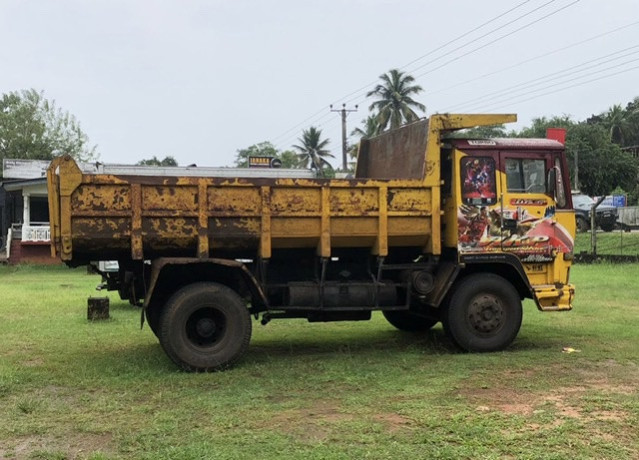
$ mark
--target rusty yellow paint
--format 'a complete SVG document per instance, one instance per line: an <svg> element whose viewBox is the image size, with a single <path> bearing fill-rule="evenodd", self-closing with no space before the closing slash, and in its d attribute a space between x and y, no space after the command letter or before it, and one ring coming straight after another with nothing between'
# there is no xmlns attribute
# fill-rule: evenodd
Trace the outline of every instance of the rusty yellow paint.
<svg viewBox="0 0 639 460"><path fill-rule="evenodd" d="M71 260L73 247L72 238L71 215L72 215L71 196L83 180L82 172L73 159L70 156L66 155L55 159L50 166L48 172L48 178L57 175L57 179L48 183L48 189L53 192L50 199L56 201L49 207L54 211L51 219L53 222L54 233L52 237L52 254L59 253L62 260Z"/></svg>
<svg viewBox="0 0 639 460"><path fill-rule="evenodd" d="M50 220L51 255L54 259L57 255L56 240L57 242L61 231L59 227L60 223L60 202L58 193L59 187L59 176L55 173L61 160L60 156L52 161L47 171L47 181L48 195L50 198L48 201Z"/></svg>
<svg viewBox="0 0 639 460"><path fill-rule="evenodd" d="M272 249L271 242L271 213L270 194L271 188L267 186L261 186L261 232L260 239L259 256L263 259L270 259Z"/></svg>
<svg viewBox="0 0 639 460"><path fill-rule="evenodd" d="M133 260L143 260L142 222L142 186L138 183L133 183L131 186L131 199L132 203L131 218L131 256Z"/></svg>
<svg viewBox="0 0 639 460"><path fill-rule="evenodd" d="M202 259L208 258L209 252L208 212L208 193L206 179L199 179L198 184L198 257Z"/></svg>
<svg viewBox="0 0 639 460"><path fill-rule="evenodd" d="M388 255L388 199L388 187L384 185L380 185L378 194L379 198L378 224L377 237L373 250L373 254L383 257Z"/></svg>
<svg viewBox="0 0 639 460"><path fill-rule="evenodd" d="M321 232L318 251L320 257L327 258L331 256L331 245L330 222L330 208L331 204L330 197L330 191L329 187L321 187L321 227L320 232Z"/></svg>

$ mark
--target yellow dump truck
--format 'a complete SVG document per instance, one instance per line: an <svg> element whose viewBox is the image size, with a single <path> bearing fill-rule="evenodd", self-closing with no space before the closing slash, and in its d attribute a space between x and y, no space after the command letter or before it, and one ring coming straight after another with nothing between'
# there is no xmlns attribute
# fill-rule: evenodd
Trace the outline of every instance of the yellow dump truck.
<svg viewBox="0 0 639 460"><path fill-rule="evenodd" d="M354 179L227 177L190 170L189 174L167 171L163 176L83 171L68 155L54 159L48 171L52 253L72 267L98 260L118 260L119 272L104 274L107 288L119 291L121 297L143 307L144 316L169 357L182 369L193 371L216 371L235 363L247 351L252 331L251 315L265 324L276 318L306 318L310 321L368 320L376 309L399 330L425 331L441 321L450 341L465 350L483 352L505 349L516 338L522 319L522 299L531 298L542 311L570 310L575 291L568 278L573 252L575 221L563 142L551 139L466 139L450 136L455 130L516 121L515 115L437 115L361 142Z"/></svg>

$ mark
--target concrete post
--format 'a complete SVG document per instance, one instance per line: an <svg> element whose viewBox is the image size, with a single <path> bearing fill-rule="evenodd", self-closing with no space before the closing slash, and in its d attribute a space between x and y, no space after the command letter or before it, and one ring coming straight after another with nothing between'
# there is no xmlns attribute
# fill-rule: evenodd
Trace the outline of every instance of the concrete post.
<svg viewBox="0 0 639 460"><path fill-rule="evenodd" d="M23 227L25 226L29 226L30 224L30 195L27 191L23 191Z"/></svg>

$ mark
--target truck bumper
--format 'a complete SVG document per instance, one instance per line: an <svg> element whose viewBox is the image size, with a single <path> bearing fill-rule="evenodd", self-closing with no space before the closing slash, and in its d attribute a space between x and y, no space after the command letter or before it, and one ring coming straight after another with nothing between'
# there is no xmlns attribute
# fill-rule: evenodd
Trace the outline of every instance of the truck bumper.
<svg viewBox="0 0 639 460"><path fill-rule="evenodd" d="M550 285L536 286L533 288L534 292L534 298L539 310L546 311L567 311L572 309L572 303L574 299L575 293L574 285L570 284L566 284L564 285Z"/></svg>

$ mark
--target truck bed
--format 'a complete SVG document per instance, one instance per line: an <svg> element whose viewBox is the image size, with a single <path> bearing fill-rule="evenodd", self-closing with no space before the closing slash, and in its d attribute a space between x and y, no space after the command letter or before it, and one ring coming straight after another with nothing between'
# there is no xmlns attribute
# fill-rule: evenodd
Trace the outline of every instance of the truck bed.
<svg viewBox="0 0 639 460"><path fill-rule="evenodd" d="M419 180L348 179L341 180L276 178L165 177L83 173L71 157L66 156L55 159L49 171L50 202L53 248L65 260L82 261L131 258L135 261L165 256L201 257L270 257L273 250L284 248L317 248L319 256L330 257L332 247L367 247L373 254L386 255L389 246L430 247L440 238L433 228L439 228L439 195Z"/></svg>

